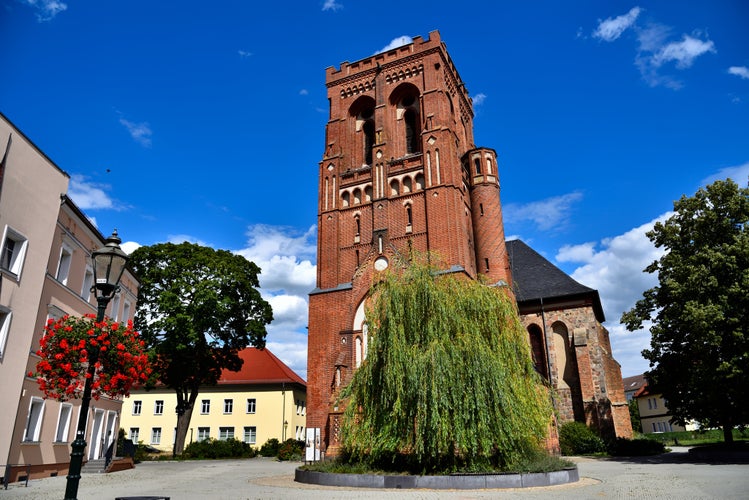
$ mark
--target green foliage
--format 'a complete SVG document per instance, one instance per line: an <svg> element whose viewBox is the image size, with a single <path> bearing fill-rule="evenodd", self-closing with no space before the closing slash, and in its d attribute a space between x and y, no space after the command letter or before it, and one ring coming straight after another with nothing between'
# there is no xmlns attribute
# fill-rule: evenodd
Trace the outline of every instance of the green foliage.
<svg viewBox="0 0 749 500"><path fill-rule="evenodd" d="M636 399L633 399L628 402L628 406L632 428L634 432L642 432L642 427L638 403Z"/></svg>
<svg viewBox="0 0 749 500"><path fill-rule="evenodd" d="M285 461L294 460L298 461L303 459L305 448L305 441L302 440L288 439L280 445L277 456L280 461Z"/></svg>
<svg viewBox="0 0 749 500"><path fill-rule="evenodd" d="M673 445L692 446L710 444L718 444L724 440L724 435L722 430L717 429L701 430L691 431L680 431L646 434L649 439L660 441L666 445ZM734 442L741 441L749 441L749 429L745 428L741 429L733 429L732 435Z"/></svg>
<svg viewBox="0 0 749 500"><path fill-rule="evenodd" d="M665 452L665 446L662 442L652 439L642 437L635 439L617 438L609 447L609 454L616 456L644 456L660 454Z"/></svg>
<svg viewBox="0 0 749 500"><path fill-rule="evenodd" d="M223 369L239 371L242 362L237 353L248 346L265 347L266 327L273 319L271 306L260 296L258 276L260 269L242 256L189 243L175 244L167 243L137 248L130 256L130 264L141 281L135 319L150 352L155 380L176 391L177 399L177 440L176 453L180 453L185 439L193 406L200 386L215 385Z"/></svg>
<svg viewBox="0 0 749 500"><path fill-rule="evenodd" d="M280 445L280 441L276 438L270 438L260 447L259 454L264 457L274 457L278 456Z"/></svg>
<svg viewBox="0 0 749 500"><path fill-rule="evenodd" d="M348 400L342 427L342 441L352 460L368 462L376 466L422 473L475 467L509 468L535 453L546 434L552 411L548 393L534 370L526 333L519 321L515 305L504 290L456 275L438 275L429 265L413 264L400 273L390 272L371 290L372 306L365 312L369 335L368 356L342 394Z"/></svg>
<svg viewBox="0 0 749 500"><path fill-rule="evenodd" d="M257 452L248 444L233 438L234 439L221 440L209 439L205 440L195 441L186 446L180 458L189 459L209 459L232 458L250 458L256 456Z"/></svg>
<svg viewBox="0 0 749 500"><path fill-rule="evenodd" d="M606 452L606 446L603 440L592 430L582 423L573 421L564 423L559 430L559 436L560 446L562 454L567 456L578 455L586 455Z"/></svg>
<svg viewBox="0 0 749 500"><path fill-rule="evenodd" d="M664 222L658 222L648 236L655 246L665 250L665 254L644 270L650 273L657 273L659 284L645 292L633 309L623 315L621 321L632 331L642 328L643 323L652 320L650 349L643 351L643 356L650 361L652 369L647 375L649 380L663 395L677 423L683 424L690 419L695 419L706 427L723 427L725 441L732 440L731 428L749 423L749 287L749 188L740 188L731 179L716 182L700 190L692 197L684 196L674 203L674 214Z"/></svg>

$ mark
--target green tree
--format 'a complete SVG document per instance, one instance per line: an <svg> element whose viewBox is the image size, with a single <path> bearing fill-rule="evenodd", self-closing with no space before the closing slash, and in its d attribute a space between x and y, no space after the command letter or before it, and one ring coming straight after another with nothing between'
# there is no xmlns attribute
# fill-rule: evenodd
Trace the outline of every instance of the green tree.
<svg viewBox="0 0 749 500"><path fill-rule="evenodd" d="M167 243L139 248L130 255L130 262L141 283L138 299L135 322L147 344L152 361L155 380L175 390L177 398L177 428L174 454L182 452L194 405L201 386L216 384L223 369L238 371L243 363L237 353L248 346L265 347L266 327L273 319L271 306L262 298L258 290L260 268L243 257L224 251L188 243L176 244Z"/></svg>
<svg viewBox="0 0 749 500"><path fill-rule="evenodd" d="M628 402L628 406L632 428L636 432L642 433L642 429L641 420L638 403L636 399L633 399Z"/></svg>
<svg viewBox="0 0 749 500"><path fill-rule="evenodd" d="M645 292L634 308L624 314L621 320L630 331L641 329L644 322L651 321L651 347L643 352L643 356L650 361L651 370L647 375L649 380L663 395L676 422L683 424L691 418L706 426L722 428L726 443L733 442L732 427L749 423L749 227L749 188L741 188L731 179L716 182L700 190L692 197L683 196L674 203L674 214L663 223L657 223L647 235L656 247L664 249L666 253L644 270L649 273L657 273L659 284Z"/></svg>
<svg viewBox="0 0 749 500"><path fill-rule="evenodd" d="M487 286L463 276L438 274L428 266L414 264L401 272L389 272L371 291L372 306L366 313L369 340L367 358L342 394L347 402L342 429L343 447L354 460L420 472L491 466L506 468L538 454L553 414L548 392L533 367L527 335L519 320L515 304L504 289Z"/></svg>

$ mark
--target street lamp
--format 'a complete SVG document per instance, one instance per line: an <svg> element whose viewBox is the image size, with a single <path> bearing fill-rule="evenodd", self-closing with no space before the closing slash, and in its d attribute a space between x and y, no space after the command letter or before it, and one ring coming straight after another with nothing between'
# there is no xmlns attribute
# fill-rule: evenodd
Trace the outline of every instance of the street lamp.
<svg viewBox="0 0 749 500"><path fill-rule="evenodd" d="M119 283L129 257L118 245L122 242L115 229L111 236L107 238L105 246L92 252L92 258L94 270L94 285L91 290L96 293L97 305L97 323L101 322L104 318L106 308L109 302L120 289ZM100 352L97 348L89 352L89 360L79 416L76 438L72 444L71 458L66 487L65 500L73 500L77 499L77 494L86 442L84 438L96 365Z"/></svg>

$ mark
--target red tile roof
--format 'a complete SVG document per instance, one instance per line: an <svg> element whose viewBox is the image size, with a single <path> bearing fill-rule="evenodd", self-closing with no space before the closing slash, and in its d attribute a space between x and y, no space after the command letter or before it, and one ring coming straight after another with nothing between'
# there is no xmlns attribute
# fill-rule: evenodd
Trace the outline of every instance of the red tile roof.
<svg viewBox="0 0 749 500"><path fill-rule="evenodd" d="M239 372L223 370L218 384L269 384L292 383L299 384L306 388L306 382L298 375L267 349L247 348L239 352L239 356L244 362Z"/></svg>

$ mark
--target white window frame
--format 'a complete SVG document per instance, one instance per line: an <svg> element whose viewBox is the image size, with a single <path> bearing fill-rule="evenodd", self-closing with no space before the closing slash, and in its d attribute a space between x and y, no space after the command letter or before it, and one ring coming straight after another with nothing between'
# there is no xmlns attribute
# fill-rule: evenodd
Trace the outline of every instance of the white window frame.
<svg viewBox="0 0 749 500"><path fill-rule="evenodd" d="M151 438L151 443L149 444L156 445L161 445L162 429L161 427L152 427Z"/></svg>
<svg viewBox="0 0 749 500"><path fill-rule="evenodd" d="M201 400L201 414L206 415L210 413L210 399L205 399Z"/></svg>
<svg viewBox="0 0 749 500"><path fill-rule="evenodd" d="M84 274L83 282L81 292L81 297L88 302L90 301L91 290L93 286L94 276L93 268L87 264Z"/></svg>
<svg viewBox="0 0 749 500"><path fill-rule="evenodd" d="M19 280L23 266L24 260L28 245L28 241L25 236L6 225L3 236L2 243L2 247L0 247L0 267L5 270L15 275ZM15 244L10 261L7 266L5 265L6 247L8 240L12 240Z"/></svg>
<svg viewBox="0 0 749 500"><path fill-rule="evenodd" d="M9 335L12 318L12 311L6 307L0 305L0 360L4 357L5 352L5 348Z"/></svg>
<svg viewBox="0 0 749 500"><path fill-rule="evenodd" d="M58 416L58 421L55 436L55 443L65 443L69 441L69 432L73 408L72 404L66 403L61 403Z"/></svg>
<svg viewBox="0 0 749 500"><path fill-rule="evenodd" d="M221 426L223 427L219 427L219 440L225 441L226 440L233 439L235 435L234 429L236 429L232 426Z"/></svg>
<svg viewBox="0 0 749 500"><path fill-rule="evenodd" d="M247 404L246 413L249 414L255 414L256 412L256 408L257 404L256 402L256 398L247 398Z"/></svg>
<svg viewBox="0 0 749 500"><path fill-rule="evenodd" d="M111 303L111 318L115 321L119 321L120 297L121 296L117 294L112 298Z"/></svg>
<svg viewBox="0 0 749 500"><path fill-rule="evenodd" d="M57 270L55 274L57 281L67 286L68 279L70 274L70 270L73 258L73 249L64 243L61 247L58 262Z"/></svg>
<svg viewBox="0 0 749 500"><path fill-rule="evenodd" d="M129 300L125 300L124 302L123 300L123 310L122 317L121 317L123 322L127 322L130 318L131 314L132 305Z"/></svg>
<svg viewBox="0 0 749 500"><path fill-rule="evenodd" d="M233 410L233 399L229 398L225 398L227 399L224 399L224 414L232 414Z"/></svg>
<svg viewBox="0 0 749 500"><path fill-rule="evenodd" d="M198 441L202 441L211 439L210 438L210 427L198 427Z"/></svg>
<svg viewBox="0 0 749 500"><path fill-rule="evenodd" d="M137 416L141 415L142 411L142 401L140 400L135 400L133 401L132 414L133 416Z"/></svg>
<svg viewBox="0 0 749 500"><path fill-rule="evenodd" d="M250 444L256 444L257 436L257 426L244 426L244 434L243 439L245 443Z"/></svg>
<svg viewBox="0 0 749 500"><path fill-rule="evenodd" d="M130 427L129 434L129 438L133 443L137 445L138 444L139 436L139 427Z"/></svg>
<svg viewBox="0 0 749 500"><path fill-rule="evenodd" d="M163 415L164 413L164 400L155 400L154 405L154 415Z"/></svg>
<svg viewBox="0 0 749 500"><path fill-rule="evenodd" d="M26 422L26 427L24 431L24 442L38 442L39 440L45 405L45 400L41 398L32 397L30 401Z"/></svg>

